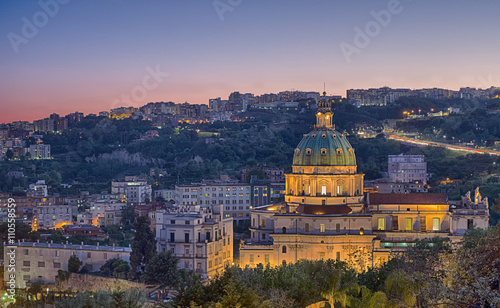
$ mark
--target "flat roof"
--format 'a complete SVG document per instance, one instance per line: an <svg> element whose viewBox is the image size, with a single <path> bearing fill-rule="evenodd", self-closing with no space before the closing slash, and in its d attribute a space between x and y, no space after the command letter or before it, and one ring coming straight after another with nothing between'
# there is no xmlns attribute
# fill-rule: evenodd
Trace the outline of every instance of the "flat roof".
<svg viewBox="0 0 500 308"><path fill-rule="evenodd" d="M115 252L130 252L133 250L129 247L113 246L91 245L66 244L58 243L48 243L26 242L18 242L14 244L8 244L4 247L15 247L38 248L57 249L80 250L104 251Z"/></svg>

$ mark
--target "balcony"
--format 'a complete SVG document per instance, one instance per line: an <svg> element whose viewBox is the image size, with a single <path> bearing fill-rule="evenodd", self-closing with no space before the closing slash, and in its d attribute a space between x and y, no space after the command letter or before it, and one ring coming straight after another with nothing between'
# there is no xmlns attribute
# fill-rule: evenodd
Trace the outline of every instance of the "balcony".
<svg viewBox="0 0 500 308"><path fill-rule="evenodd" d="M331 193L321 194L323 193L316 193L316 197L331 197L332 195Z"/></svg>

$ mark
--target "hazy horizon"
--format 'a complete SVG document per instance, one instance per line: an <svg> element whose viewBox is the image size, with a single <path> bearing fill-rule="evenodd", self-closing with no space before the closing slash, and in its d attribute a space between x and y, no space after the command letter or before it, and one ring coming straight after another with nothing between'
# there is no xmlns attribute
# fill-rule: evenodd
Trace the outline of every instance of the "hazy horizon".
<svg viewBox="0 0 500 308"><path fill-rule="evenodd" d="M500 42L494 38L500 22L496 15L500 8L500 2L491 0L478 3L467 1L357 1L266 1L228 0L182 2L178 1L151 1L147 2L46 0L29 2L9 0L0 3L0 93L0 123L21 120L29 121L46 117L52 113L66 114L73 112L95 113L124 105L140 106L149 102L168 101L207 104L210 98L220 97L224 99L233 91L250 92L257 95L295 89L322 92L325 81L328 94L345 96L347 89L388 87L395 88L445 88L455 90L466 86L484 88L500 85Z"/></svg>

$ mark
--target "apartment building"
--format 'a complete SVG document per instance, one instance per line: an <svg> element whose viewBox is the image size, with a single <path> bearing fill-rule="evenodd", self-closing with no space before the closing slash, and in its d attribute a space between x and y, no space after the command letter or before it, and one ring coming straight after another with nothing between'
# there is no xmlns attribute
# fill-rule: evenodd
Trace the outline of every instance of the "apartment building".
<svg viewBox="0 0 500 308"><path fill-rule="evenodd" d="M89 271L99 271L101 266L107 261L111 259L116 258L129 262L130 258L131 248L127 247L104 246L94 245L81 245L57 243L21 242L20 241L13 245L4 243L4 260L10 260L10 252L14 251L16 266L15 264L16 288L25 288L32 283L55 284L58 270L68 271L68 261L71 255L76 255L78 258ZM4 277L5 281L9 281L9 276L12 272L4 271Z"/></svg>
<svg viewBox="0 0 500 308"><path fill-rule="evenodd" d="M199 206L181 206L175 210L160 210L156 212L156 230L157 248L158 252L162 252L171 251L179 260L178 266L182 269L194 270L204 278L211 278L223 271L225 266L231 265L233 261L233 217L226 217L223 205L211 205L203 207Z"/></svg>
<svg viewBox="0 0 500 308"><path fill-rule="evenodd" d="M135 203L137 204L152 200L152 190L151 185L147 184L147 181L134 176L127 176L124 181L113 181L111 193L114 194L124 194L126 197L127 203Z"/></svg>
<svg viewBox="0 0 500 308"><path fill-rule="evenodd" d="M388 165L389 181L393 183L406 183L417 182L425 184L427 183L427 164L424 160L424 155L399 155L388 155Z"/></svg>

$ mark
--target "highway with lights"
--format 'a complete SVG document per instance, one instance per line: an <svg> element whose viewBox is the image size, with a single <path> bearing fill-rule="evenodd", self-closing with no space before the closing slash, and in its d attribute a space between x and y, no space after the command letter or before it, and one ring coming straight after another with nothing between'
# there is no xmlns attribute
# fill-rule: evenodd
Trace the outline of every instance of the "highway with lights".
<svg viewBox="0 0 500 308"><path fill-rule="evenodd" d="M411 145L418 146L427 146L442 147L454 151L464 152L468 153L481 154L495 155L500 156L500 151L484 150L453 145L441 143L430 141L411 139L406 137L401 137L394 135L390 135L388 138L394 140Z"/></svg>

